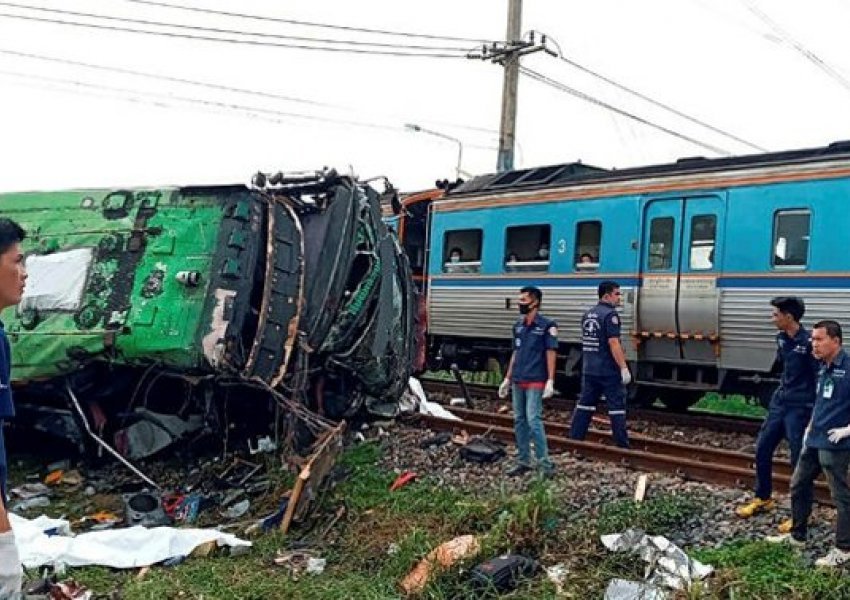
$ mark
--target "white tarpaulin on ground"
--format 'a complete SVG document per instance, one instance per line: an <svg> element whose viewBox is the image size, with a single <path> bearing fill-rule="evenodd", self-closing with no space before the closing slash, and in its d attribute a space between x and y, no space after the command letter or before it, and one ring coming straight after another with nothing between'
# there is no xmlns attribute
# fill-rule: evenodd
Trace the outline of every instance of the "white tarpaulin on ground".
<svg viewBox="0 0 850 600"><path fill-rule="evenodd" d="M41 516L31 521L10 513L10 518L21 560L25 567L32 568L44 565L56 565L75 566L96 565L117 568L133 568L151 565L173 557L189 555L198 545L214 541L220 546L251 546L250 542L213 529L180 529L168 527L147 528L139 526L127 528L87 532L71 538L69 521ZM57 532L54 536L44 532Z"/></svg>
<svg viewBox="0 0 850 600"><path fill-rule="evenodd" d="M419 401L419 412L423 414L429 415L445 419L456 420L461 420L461 419L438 404L434 402L429 401L419 380L410 376L408 384L409 388Z"/></svg>

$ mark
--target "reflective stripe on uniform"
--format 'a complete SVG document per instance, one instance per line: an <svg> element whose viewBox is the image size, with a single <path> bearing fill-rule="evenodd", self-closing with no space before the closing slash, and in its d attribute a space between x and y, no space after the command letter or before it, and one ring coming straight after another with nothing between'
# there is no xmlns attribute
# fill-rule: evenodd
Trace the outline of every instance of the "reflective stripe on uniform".
<svg viewBox="0 0 850 600"><path fill-rule="evenodd" d="M614 411L609 411L608 414L613 416L614 415L625 415L627 411L623 410L612 410Z"/></svg>
<svg viewBox="0 0 850 600"><path fill-rule="evenodd" d="M595 406L591 406L577 405L576 409L594 412L597 408Z"/></svg>

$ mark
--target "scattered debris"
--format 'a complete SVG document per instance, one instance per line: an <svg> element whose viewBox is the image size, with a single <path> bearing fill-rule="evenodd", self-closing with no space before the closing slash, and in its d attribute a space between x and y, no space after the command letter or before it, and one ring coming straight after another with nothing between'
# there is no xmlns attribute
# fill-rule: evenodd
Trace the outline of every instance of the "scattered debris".
<svg viewBox="0 0 850 600"><path fill-rule="evenodd" d="M127 523L132 526L139 525L146 527L154 527L167 524L169 520L158 496L148 492L143 492L134 494L126 494L122 496L125 506L125 518Z"/></svg>
<svg viewBox="0 0 850 600"><path fill-rule="evenodd" d="M326 567L327 559L314 556L313 551L305 550L288 551L284 552L279 551L273 561L275 565L284 567L288 570L291 577L296 580L304 573L313 575L322 573Z"/></svg>
<svg viewBox="0 0 850 600"><path fill-rule="evenodd" d="M51 600L90 600L93 596L93 592L86 587L72 579L69 579L65 581L51 584L49 591L49 596Z"/></svg>
<svg viewBox="0 0 850 600"><path fill-rule="evenodd" d="M415 566L401 582L400 586L406 594L416 594L423 590L432 576L436 567L447 568L459 561L476 555L480 552L481 546L477 537L473 535L463 535L443 543L432 551Z"/></svg>
<svg viewBox="0 0 850 600"><path fill-rule="evenodd" d="M641 474L638 478L634 496L634 500L637 502L642 502L644 499L646 491L648 479L648 474Z"/></svg>
<svg viewBox="0 0 850 600"><path fill-rule="evenodd" d="M520 555L506 554L488 560L478 565L471 570L470 575L473 584L481 588L503 592L515 588L520 579L531 576L539 570L540 566L537 561Z"/></svg>
<svg viewBox="0 0 850 600"><path fill-rule="evenodd" d="M460 448L459 452L461 457L469 461L477 463L491 463L500 460L506 456L506 452L504 446L496 442L483 437L475 437Z"/></svg>
<svg viewBox="0 0 850 600"><path fill-rule="evenodd" d="M546 578L555 586L556 592L559 595L563 593L566 580L569 571L567 567L564 563L559 563L545 568Z"/></svg>
<svg viewBox="0 0 850 600"><path fill-rule="evenodd" d="M391 491L395 491L403 487L417 478L417 473L410 471L405 471L401 473L391 485L389 489Z"/></svg>
<svg viewBox="0 0 850 600"><path fill-rule="evenodd" d="M10 490L11 494L24 500L38 496L47 495L51 492L50 488L46 485L42 483L28 483L14 488Z"/></svg>
<svg viewBox="0 0 850 600"><path fill-rule="evenodd" d="M96 565L122 569L135 568L159 563L173 557L189 555L198 546L211 542L218 546L250 546L251 544L232 535L211 529L179 529L168 527L147 528L138 526L128 528L86 532L72 537L69 521L42 516L31 521L10 512L10 519L14 530L20 558L25 567L32 568L44 565L67 566L79 566Z"/></svg>
<svg viewBox="0 0 850 600"><path fill-rule="evenodd" d="M256 447L252 447L250 440L248 440L248 444L249 454L254 455L260 453L269 453L275 451L278 447L276 443L272 440L270 436L266 435L265 437L259 438L258 437Z"/></svg>
<svg viewBox="0 0 850 600"><path fill-rule="evenodd" d="M219 475L219 479L226 485L232 488L237 488L243 485L261 469L263 465L255 464L235 456L232 463Z"/></svg>
<svg viewBox="0 0 850 600"><path fill-rule="evenodd" d="M11 509L15 511L26 511L35 508L43 508L49 506L51 503L50 499L45 495L41 496L37 496L18 501L11 505Z"/></svg>
<svg viewBox="0 0 850 600"><path fill-rule="evenodd" d="M451 433L447 432L440 432L433 436L425 439L419 445L420 448L425 449L435 446L441 446L451 441Z"/></svg>
<svg viewBox="0 0 850 600"><path fill-rule="evenodd" d="M601 535L602 544L610 551L630 551L639 555L647 564L647 584L666 587L677 590L688 590L694 580L700 580L711 574L714 568L688 557L686 553L663 536L648 536L642 530L630 529L621 534Z"/></svg>
<svg viewBox="0 0 850 600"><path fill-rule="evenodd" d="M231 506L222 512L223 516L229 519L237 519L245 515L248 511L250 507L250 500L245 499Z"/></svg>
<svg viewBox="0 0 850 600"><path fill-rule="evenodd" d="M606 589L603 600L666 600L668 594L656 586L650 584L615 578L610 581Z"/></svg>

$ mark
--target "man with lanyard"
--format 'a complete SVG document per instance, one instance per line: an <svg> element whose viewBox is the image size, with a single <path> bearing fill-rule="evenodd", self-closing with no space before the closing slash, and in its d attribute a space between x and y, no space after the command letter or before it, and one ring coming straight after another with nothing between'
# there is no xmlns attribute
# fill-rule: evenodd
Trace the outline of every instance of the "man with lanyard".
<svg viewBox="0 0 850 600"><path fill-rule="evenodd" d="M21 565L14 536L6 509L7 463L3 433L3 421L14 416L10 379L11 359L9 343L0 322L0 598L15 597L20 594L22 576ZM24 258L20 245L25 236L24 230L10 219L0 218L0 310L19 304L22 297L27 276L24 264Z"/></svg>
<svg viewBox="0 0 850 600"><path fill-rule="evenodd" d="M835 532L835 547L826 555L815 562L816 566L835 567L850 561L850 487L848 487L847 474L850 463L850 358L842 348L842 329L837 321L825 320L814 324L811 338L814 354L822 363L817 380L815 404L811 420L804 434L803 447L791 480L792 527L790 533L765 538L772 542L786 541L800 547L806 543L808 522L814 500L814 481L821 472L825 473L831 495L837 510L837 520Z"/></svg>
<svg viewBox="0 0 850 600"><path fill-rule="evenodd" d="M745 518L774 509L776 503L772 498L772 474L773 454L784 437L788 442L792 468L796 466L801 450L804 431L810 419L815 399L815 384L819 367L817 359L813 356L810 336L800 323L805 311L803 299L796 297L776 297L769 303L773 306L772 321L779 330L776 338L777 348L776 360L781 363L783 368L780 386L773 394L767 415L758 436L756 446L756 480L755 499L735 511L738 516ZM785 527L790 530L790 521Z"/></svg>
<svg viewBox="0 0 850 600"><path fill-rule="evenodd" d="M544 477L552 476L553 466L548 455L548 450L542 415L542 400L554 395L554 378L558 343L556 323L540 314L539 310L542 300L542 291L532 285L520 289L519 302L519 311L521 315L513 327L513 351L510 359L505 378L499 388L499 396L504 399L511 390L513 408L515 437L518 453L516 465L506 473L510 476L519 476L531 470L530 453L530 439L533 439L537 463Z"/></svg>
<svg viewBox="0 0 850 600"><path fill-rule="evenodd" d="M620 340L620 321L616 308L620 304L621 294L619 283L607 280L598 285L599 303L585 313L582 319L582 388L580 397L572 418L570 438L580 440L584 439L600 396L604 394L606 398L614 441L619 447L628 448L629 444L626 428L625 387L632 381Z"/></svg>

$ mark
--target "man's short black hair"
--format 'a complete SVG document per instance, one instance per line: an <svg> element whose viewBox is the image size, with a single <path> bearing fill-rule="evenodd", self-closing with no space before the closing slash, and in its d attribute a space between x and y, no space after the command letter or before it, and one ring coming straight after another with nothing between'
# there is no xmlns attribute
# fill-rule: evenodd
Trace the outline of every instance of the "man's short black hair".
<svg viewBox="0 0 850 600"><path fill-rule="evenodd" d="M461 256L463 255L461 248L457 247L452 247L449 252L449 255L456 253Z"/></svg>
<svg viewBox="0 0 850 600"><path fill-rule="evenodd" d="M780 312L791 315L796 322L800 322L805 312L805 305L803 299L795 296L780 296L772 299L770 303L773 307L777 308Z"/></svg>
<svg viewBox="0 0 850 600"><path fill-rule="evenodd" d="M827 335L832 338L837 338L841 344L843 340L842 333L842 329L839 323L833 320L823 320L818 322L814 325L814 329L822 328L826 330Z"/></svg>
<svg viewBox="0 0 850 600"><path fill-rule="evenodd" d="M0 218L0 254L4 253L12 246L16 243L22 242L26 236L25 230L13 220L6 218Z"/></svg>
<svg viewBox="0 0 850 600"><path fill-rule="evenodd" d="M534 286L526 286L520 289L520 294L526 293L536 300L538 304L542 303L542 299L543 295L542 291L538 288Z"/></svg>
<svg viewBox="0 0 850 600"><path fill-rule="evenodd" d="M615 291L621 287L617 282L610 280L603 280L598 286L598 298L602 299L601 298L606 295Z"/></svg>

